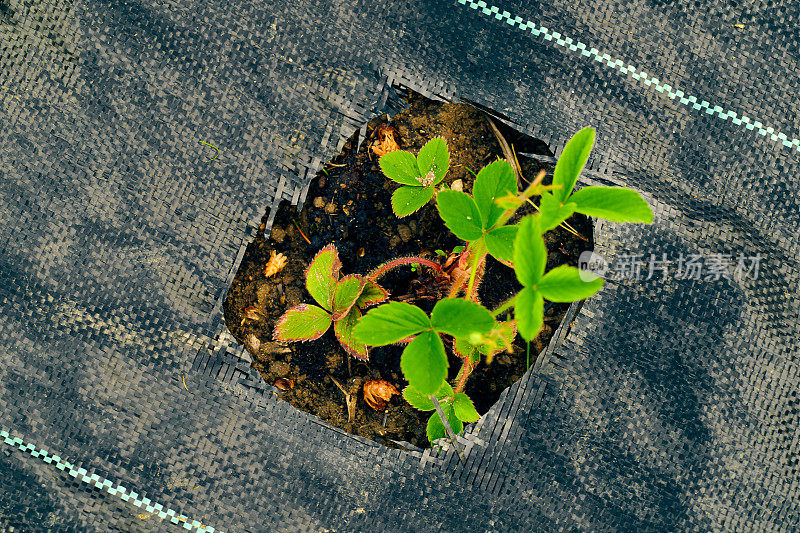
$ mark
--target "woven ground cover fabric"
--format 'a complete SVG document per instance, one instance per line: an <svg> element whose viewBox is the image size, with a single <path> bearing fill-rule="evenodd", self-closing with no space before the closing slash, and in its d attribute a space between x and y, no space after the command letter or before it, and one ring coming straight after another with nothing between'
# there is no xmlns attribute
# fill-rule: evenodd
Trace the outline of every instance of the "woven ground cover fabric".
<svg viewBox="0 0 800 533"><path fill-rule="evenodd" d="M800 528L799 336L800 173L800 6L792 1L757 4L661 2L477 2L470 0L411 2L81 2L0 0L0 442L0 529L11 531L397 531L704 530L789 531ZM618 184L639 190L656 213L653 225L595 224L596 252L612 264L629 256L760 256L758 277L681 279L672 272L610 280L598 295L572 310L542 357L462 439L465 463L452 451L404 452L350 437L276 399L224 328L221 300L264 211L283 201L302 204L309 181L355 131L378 113L400 109L400 86L440 99L467 100L494 111L519 130L547 141L556 156L570 134L587 125L598 129L591 169L579 184Z"/></svg>

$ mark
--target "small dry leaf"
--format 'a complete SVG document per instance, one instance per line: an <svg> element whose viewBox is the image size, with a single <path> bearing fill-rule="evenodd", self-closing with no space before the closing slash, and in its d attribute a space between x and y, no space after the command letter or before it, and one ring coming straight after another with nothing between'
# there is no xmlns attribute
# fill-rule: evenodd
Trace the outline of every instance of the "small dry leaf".
<svg viewBox="0 0 800 533"><path fill-rule="evenodd" d="M289 378L280 378L274 383L274 387L282 391L287 391L293 388L295 383L293 379Z"/></svg>
<svg viewBox="0 0 800 533"><path fill-rule="evenodd" d="M244 311L244 315L240 324L240 325L244 325L247 320L258 321L262 320L264 317L263 313L257 308L253 306L249 306Z"/></svg>
<svg viewBox="0 0 800 533"><path fill-rule="evenodd" d="M396 136L399 137L399 134L395 128L387 124L382 124L377 127L375 132L377 139L371 146L372 151L379 157L393 151L399 150L400 148L396 140Z"/></svg>
<svg viewBox="0 0 800 533"><path fill-rule="evenodd" d="M378 411L382 411L386 409L387 403L393 395L400 394L394 385L384 380L372 380L366 382L363 387L363 394L365 402L372 408Z"/></svg>
<svg viewBox="0 0 800 533"><path fill-rule="evenodd" d="M278 273L286 266L287 260L286 256L285 256L272 250L269 261L265 267L264 274L268 278Z"/></svg>

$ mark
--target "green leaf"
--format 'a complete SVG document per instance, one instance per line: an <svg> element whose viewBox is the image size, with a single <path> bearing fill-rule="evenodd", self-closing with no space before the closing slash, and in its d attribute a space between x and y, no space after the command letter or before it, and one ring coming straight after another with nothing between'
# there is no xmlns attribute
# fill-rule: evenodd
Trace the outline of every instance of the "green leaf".
<svg viewBox="0 0 800 533"><path fill-rule="evenodd" d="M483 168L478 174L473 185L472 195L481 215L484 229L489 229L495 224L505 210L494 202L498 199L518 193L516 176L510 164L506 161L496 161Z"/></svg>
<svg viewBox="0 0 800 533"><path fill-rule="evenodd" d="M366 280L366 283L360 295L356 301L356 306L363 310L368 307L385 301L388 297L388 291L375 282L370 280Z"/></svg>
<svg viewBox="0 0 800 533"><path fill-rule="evenodd" d="M569 201L576 204L575 211L587 215L605 219L616 222L634 222L653 223L653 214L649 205L637 192L627 188L592 186L587 186L578 191L570 197Z"/></svg>
<svg viewBox="0 0 800 533"><path fill-rule="evenodd" d="M435 440L442 438L447 438L446 430L437 411L434 411L429 419L427 426L427 435L430 443L433 444ZM463 424L454 413L453 405L448 404L442 404L441 406L451 428L458 436L463 430Z"/></svg>
<svg viewBox="0 0 800 533"><path fill-rule="evenodd" d="M434 178L433 185L440 183L445 176L449 167L449 155L446 140L440 137L437 137L427 142L420 151L417 157L417 164L421 176L426 176L432 169L434 173Z"/></svg>
<svg viewBox="0 0 800 533"><path fill-rule="evenodd" d="M413 387L409 385L403 392L403 395L407 402L415 408L422 411L428 411L435 410L435 407L433 403L430 399L429 395L423 394ZM446 397L451 397L454 395L454 391L447 381L444 381L435 395L439 400Z"/></svg>
<svg viewBox="0 0 800 533"><path fill-rule="evenodd" d="M513 261L513 257L514 241L518 230L518 226L514 225L498 227L490 231L485 236L485 242L489 253L494 257L500 261Z"/></svg>
<svg viewBox="0 0 800 533"><path fill-rule="evenodd" d="M462 359L470 356L470 361L477 354L477 350L475 346L466 339L460 338L455 338L453 345L453 350L458 357ZM479 359L479 353L478 356Z"/></svg>
<svg viewBox="0 0 800 533"><path fill-rule="evenodd" d="M425 205L433 196L434 192L433 186L423 187L418 184L415 186L404 186L397 189L393 194L391 199L392 209L396 216L401 217L407 216L415 212Z"/></svg>
<svg viewBox="0 0 800 533"><path fill-rule="evenodd" d="M543 322L543 297L535 290L529 287L525 287L517 294L515 305L515 318L517 322L517 328L522 338L527 341L534 339L542 328Z"/></svg>
<svg viewBox="0 0 800 533"><path fill-rule="evenodd" d="M595 138L595 129L587 127L576 133L568 142L565 146L563 151L556 164L553 180L553 185L561 185L563 189L558 189L554 190L555 197L560 202L564 202L570 195L579 176L587 161L593 146Z"/></svg>
<svg viewBox="0 0 800 533"><path fill-rule="evenodd" d="M335 288L333 308L333 319L337 320L347 314L359 298L366 283L366 279L362 276L356 275L349 275L340 279L337 283Z"/></svg>
<svg viewBox="0 0 800 533"><path fill-rule="evenodd" d="M448 363L442 341L438 334L432 331L426 331L416 336L407 346L404 350L401 357L401 369L406 379L410 385L423 394L433 394L438 391L447 376Z"/></svg>
<svg viewBox="0 0 800 533"><path fill-rule="evenodd" d="M457 237L466 241L477 240L483 233L481 216L474 199L464 192L448 190L440 192L437 196L437 207L440 215L446 225Z"/></svg>
<svg viewBox="0 0 800 533"><path fill-rule="evenodd" d="M536 287L543 297L553 302L572 302L590 297L600 290L605 281L589 271L582 271L572 266L562 265L547 272L538 283Z"/></svg>
<svg viewBox="0 0 800 533"><path fill-rule="evenodd" d="M391 344L414 335L431 328L430 319L419 307L403 302L390 302L369 311L358 323L354 328L353 333L359 341L371 346L380 346Z"/></svg>
<svg viewBox="0 0 800 533"><path fill-rule="evenodd" d="M416 157L409 152L402 150L398 150L388 153L382 156L379 161L380 168L386 176L396 182L406 185L420 185L420 175Z"/></svg>
<svg viewBox="0 0 800 533"><path fill-rule="evenodd" d="M514 243L513 262L517 278L522 285L526 287L532 286L540 279L544 272L547 259L547 251L537 217L529 216L521 221Z"/></svg>
<svg viewBox="0 0 800 533"><path fill-rule="evenodd" d="M331 324L332 318L329 312L314 305L301 304L290 309L280 317L276 324L273 336L275 340L284 342L295 341L305 341L314 340L322 336Z"/></svg>
<svg viewBox="0 0 800 533"><path fill-rule="evenodd" d="M540 202L540 225L542 233L548 231L558 226L573 214L576 207L571 197L566 204L562 206L559 201L550 192L542 194Z"/></svg>
<svg viewBox="0 0 800 533"><path fill-rule="evenodd" d="M328 311L332 310L335 289L341 267L341 263L339 259L337 249L333 244L329 244L321 249L314 257L306 272L306 287L308 291L317 303Z"/></svg>
<svg viewBox="0 0 800 533"><path fill-rule="evenodd" d="M471 400L465 393L459 393L455 395L452 405L453 405L454 413L458 419L464 422L476 422L480 417Z"/></svg>
<svg viewBox="0 0 800 533"><path fill-rule="evenodd" d="M457 338L468 338L474 333L482 334L487 333L494 327L496 323L490 311L475 302L453 298L446 298L436 303L431 314L431 324L436 331L450 335Z"/></svg>
<svg viewBox="0 0 800 533"><path fill-rule="evenodd" d="M353 334L353 328L362 315L358 307L353 306L347 314L342 318L334 322L334 332L340 343L347 353L361 360L368 361L368 353L367 346L357 340Z"/></svg>

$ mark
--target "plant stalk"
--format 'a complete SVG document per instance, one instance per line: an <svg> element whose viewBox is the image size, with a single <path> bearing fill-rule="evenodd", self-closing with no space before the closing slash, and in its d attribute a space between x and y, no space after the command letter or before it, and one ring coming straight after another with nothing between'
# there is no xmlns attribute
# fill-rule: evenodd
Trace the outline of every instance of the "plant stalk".
<svg viewBox="0 0 800 533"><path fill-rule="evenodd" d="M486 254L484 250L479 250L474 249L470 252L473 254L470 271L470 277L467 288L466 292L465 299L472 300L472 298L475 282L476 277L480 261L484 260Z"/></svg>
<svg viewBox="0 0 800 533"><path fill-rule="evenodd" d="M366 278L371 281L376 281L392 269L408 264L418 264L427 266L431 268L441 275L445 275L444 271L439 264L424 258L418 257L404 257L391 260L379 266L370 273Z"/></svg>
<svg viewBox="0 0 800 533"><path fill-rule="evenodd" d="M455 388L453 392L457 394L463 392L467 378L471 373L473 369L472 364L469 360L469 355L463 359L462 369L461 367L459 379Z"/></svg>

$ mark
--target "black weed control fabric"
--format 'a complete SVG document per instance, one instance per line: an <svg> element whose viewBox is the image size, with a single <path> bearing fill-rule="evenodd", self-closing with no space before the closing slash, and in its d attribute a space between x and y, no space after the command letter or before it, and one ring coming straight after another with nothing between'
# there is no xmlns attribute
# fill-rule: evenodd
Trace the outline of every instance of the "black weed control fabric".
<svg viewBox="0 0 800 533"><path fill-rule="evenodd" d="M2 531L443 531L674 530L791 531L800 528L798 316L800 128L800 8L797 2L504 2L445 1L339 2L80 2L0 0L0 523ZM556 156L568 137L587 124L598 130L593 170L580 183L620 184L640 190L656 213L654 225L596 224L596 251L610 266L603 292L572 311L538 363L463 439L465 465L454 454L392 450L336 431L272 396L222 323L221 300L263 213L282 200L301 204L310 179L370 117L399 110L401 87L451 101L468 100L491 110L518 129L546 141Z"/></svg>

